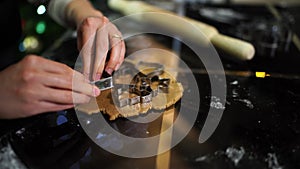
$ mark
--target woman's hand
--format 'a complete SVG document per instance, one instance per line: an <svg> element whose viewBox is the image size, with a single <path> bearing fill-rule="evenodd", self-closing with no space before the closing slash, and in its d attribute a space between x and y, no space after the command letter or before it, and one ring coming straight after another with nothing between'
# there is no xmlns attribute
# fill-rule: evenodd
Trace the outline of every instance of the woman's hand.
<svg viewBox="0 0 300 169"><path fill-rule="evenodd" d="M90 99L90 97L94 97L99 95L100 91L97 87L90 84L83 75L63 64L40 57L32 55L29 55L19 62L11 66L0 72L0 108L1 106L0 118L10 118L25 117L41 113L61 110L70 108L74 106L74 104L87 103Z"/></svg>
<svg viewBox="0 0 300 169"><path fill-rule="evenodd" d="M64 10L65 15L62 19L68 25L77 28L77 39L78 47L83 64L82 73L90 80L99 80L101 77L104 70L110 74L115 70L117 70L124 59L125 51L125 44L122 38L122 34L115 25L110 22L99 10L95 9L89 1L85 0L73 0L68 4ZM106 55L110 49L110 56Z"/></svg>
<svg viewBox="0 0 300 169"><path fill-rule="evenodd" d="M77 38L78 48L81 51L80 56L82 57L83 65L83 74L88 78L92 80L99 80L101 77L104 70L110 74L119 68L124 59L125 51L125 45L122 39L122 35L115 25L110 22L106 17L102 16L88 17L84 19L77 27L77 32L78 40ZM107 56L109 50L111 50L110 55L111 56ZM107 57L110 59L107 62Z"/></svg>
<svg viewBox="0 0 300 169"><path fill-rule="evenodd" d="M82 72L88 80L99 80L101 77L104 70L109 74L118 69L121 63L123 62L125 53L125 45L121 33L116 26L109 21L99 10L94 8L93 4L88 0L73 0L69 1L63 0L54 0L49 3L49 11L50 16L62 25L72 27L77 29L78 43L78 48L80 52L80 59L82 59ZM110 49L110 53L109 56L106 55Z"/></svg>

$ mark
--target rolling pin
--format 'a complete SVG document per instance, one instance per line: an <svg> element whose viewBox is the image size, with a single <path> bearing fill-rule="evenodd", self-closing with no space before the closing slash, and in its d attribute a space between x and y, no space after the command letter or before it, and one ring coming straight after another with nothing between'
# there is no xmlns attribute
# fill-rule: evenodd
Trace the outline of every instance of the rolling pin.
<svg viewBox="0 0 300 169"><path fill-rule="evenodd" d="M191 40L200 44L205 44L208 39L216 48L217 48L232 56L236 59L241 60L250 60L253 58L255 51L253 45L245 41L220 34L216 28L212 26L202 22L183 16L179 16L171 11L165 10L155 6L146 3L141 1L114 0L109 0L108 4L111 9L118 11L126 15L132 15L132 18L139 21L154 24L161 27L174 33L178 33L182 34L187 38ZM199 29L205 36L199 35L199 32L191 31L190 26L183 26L188 24L187 23L192 25ZM150 12L154 13L144 15ZM177 18L175 23L174 18ZM135 14L142 14L140 15L133 15Z"/></svg>

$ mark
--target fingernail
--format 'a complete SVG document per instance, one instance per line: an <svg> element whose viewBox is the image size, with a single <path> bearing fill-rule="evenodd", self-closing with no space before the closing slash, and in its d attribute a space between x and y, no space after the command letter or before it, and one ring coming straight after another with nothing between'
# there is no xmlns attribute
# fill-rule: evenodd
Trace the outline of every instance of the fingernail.
<svg viewBox="0 0 300 169"><path fill-rule="evenodd" d="M93 90L94 94L95 97L99 96L101 91L100 90L98 87L94 86Z"/></svg>
<svg viewBox="0 0 300 169"><path fill-rule="evenodd" d="M106 71L109 75L111 75L113 71L113 69L111 68L107 68Z"/></svg>

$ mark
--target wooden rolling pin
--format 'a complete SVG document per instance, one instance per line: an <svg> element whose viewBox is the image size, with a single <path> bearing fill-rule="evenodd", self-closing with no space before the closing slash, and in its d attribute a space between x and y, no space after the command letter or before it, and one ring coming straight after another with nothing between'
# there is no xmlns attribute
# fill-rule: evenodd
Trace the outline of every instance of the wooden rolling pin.
<svg viewBox="0 0 300 169"><path fill-rule="evenodd" d="M174 33L179 33L185 37L191 40L200 44L204 44L206 40L210 40L213 45L217 48L225 52L230 55L239 60L250 60L254 57L255 50L252 44L235 38L220 34L216 28L212 26L196 20L183 16L179 16L172 12L146 3L141 1L114 0L109 0L108 3L110 8L118 11L126 15L130 15L134 16L132 18L136 20L153 24L164 28L164 29L172 31ZM190 27L186 26L188 22L189 23L199 29L206 37L199 35L199 32L191 31ZM148 14L144 15L142 14L146 12L154 12L150 15ZM177 18L175 23L174 19L175 16ZM140 14L142 15L133 15L131 14ZM161 15L165 13L167 15Z"/></svg>

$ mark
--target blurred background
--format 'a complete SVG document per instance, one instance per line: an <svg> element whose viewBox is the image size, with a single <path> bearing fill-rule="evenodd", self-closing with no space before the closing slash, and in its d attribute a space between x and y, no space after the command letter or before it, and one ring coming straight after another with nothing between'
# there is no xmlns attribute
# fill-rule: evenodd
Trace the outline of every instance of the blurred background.
<svg viewBox="0 0 300 169"><path fill-rule="evenodd" d="M39 4L32 4L28 2L30 1L24 0L19 1L20 5L20 11L22 20L23 36L20 42L19 46L19 50L23 55L27 53L32 53L39 54L43 51L48 47L52 45L55 40L62 36L62 35L66 28L64 28L53 21L47 14L47 10L45 5Z"/></svg>
<svg viewBox="0 0 300 169"><path fill-rule="evenodd" d="M218 28L221 33L249 41L255 46L258 55L265 56L275 57L278 51L283 52L288 51L292 42L297 40L296 34L300 31L299 24L296 23L300 17L297 11L297 7L300 2L299 0L268 0L264 1L254 0L165 0L161 1L157 0L144 0L150 3L175 12L180 15L184 15L210 24ZM19 45L19 50L22 54L31 53L40 54L55 44L56 40L60 38L67 30L53 21L47 14L47 8L41 0L40 3L29 3L33 0L20 0L20 8L22 20L23 31L24 33ZM107 6L107 1L103 0L92 0L94 6L110 16L112 21L114 16Z"/></svg>

